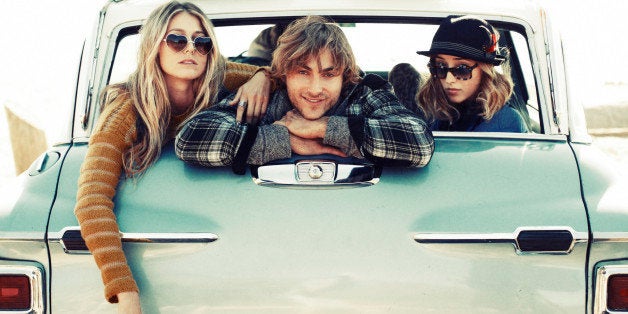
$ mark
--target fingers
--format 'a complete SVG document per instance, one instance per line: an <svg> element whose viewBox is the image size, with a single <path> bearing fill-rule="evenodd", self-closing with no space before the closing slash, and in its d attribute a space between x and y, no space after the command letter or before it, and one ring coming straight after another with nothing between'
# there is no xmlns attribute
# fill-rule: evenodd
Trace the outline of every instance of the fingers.
<svg viewBox="0 0 628 314"><path fill-rule="evenodd" d="M242 99L241 101L240 99L237 105L236 116L236 120L239 124L240 123L243 121L243 117L247 109L248 105L246 100Z"/></svg>
<svg viewBox="0 0 628 314"><path fill-rule="evenodd" d="M236 120L238 123L242 121L242 118L246 108L247 104L246 100L245 99L241 99L242 97L242 88L239 88L235 96L232 101L229 102L229 105L238 105L236 112Z"/></svg>
<svg viewBox="0 0 628 314"><path fill-rule="evenodd" d="M240 88L233 100L228 103L231 105L238 105L236 113L236 119L239 123L243 121L249 124L257 124L264 116L267 108L269 99L267 95L257 93L253 94L249 94L242 91L242 88Z"/></svg>
<svg viewBox="0 0 628 314"><path fill-rule="evenodd" d="M266 111L262 111L262 107L264 102L263 98L265 98L259 94L256 94L249 97L249 105L246 111L246 122L252 124L257 124L261 120L263 115Z"/></svg>
<svg viewBox="0 0 628 314"><path fill-rule="evenodd" d="M248 105L246 115L246 119L247 123L254 124L259 123L265 114L268 102L268 97L260 94L256 94L251 97L249 97L248 101Z"/></svg>
<svg viewBox="0 0 628 314"><path fill-rule="evenodd" d="M229 105L233 105L237 104L242 96L243 91L241 86L237 91L235 96L232 101L229 102Z"/></svg>
<svg viewBox="0 0 628 314"><path fill-rule="evenodd" d="M239 122L244 121L250 124L258 124L265 114L268 104L271 85L270 79L264 71L259 71L246 83L239 88L236 96L232 102L229 103L232 105L239 104L245 101L247 105L240 109L240 106L237 110L236 120Z"/></svg>
<svg viewBox="0 0 628 314"><path fill-rule="evenodd" d="M324 146L325 153L334 155L342 157L347 157L347 155L339 149L335 147L327 145Z"/></svg>

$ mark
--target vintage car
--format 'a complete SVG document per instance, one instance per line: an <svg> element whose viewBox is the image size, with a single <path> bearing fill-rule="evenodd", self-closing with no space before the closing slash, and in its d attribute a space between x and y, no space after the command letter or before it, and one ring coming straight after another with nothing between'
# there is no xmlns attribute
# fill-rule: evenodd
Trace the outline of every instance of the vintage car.
<svg viewBox="0 0 628 314"><path fill-rule="evenodd" d="M611 313L628 312L628 184L618 176L611 161L591 146L577 92L571 88L565 61L569 56L544 10L531 1L408 0L326 0L196 1L214 22L222 54L236 61L246 57L250 41L264 28L308 14L329 16L345 30L363 72L386 76L395 64L407 62L425 74L427 58L415 53L427 49L439 22L449 14L472 14L490 21L500 32L500 46L508 47L515 89L512 100L533 130L529 133L434 132L436 153L424 169L384 168L358 160L336 159L325 156L300 156L249 169L245 175L235 175L229 167L207 168L191 166L176 158L172 145L166 146L160 159L139 180L121 180L115 202L125 250L140 289L143 309L145 313L428 313ZM111 313L117 309L105 300L99 270L82 240L74 210L80 168L92 129L99 114L99 92L108 84L124 80L134 67L141 23L159 3L145 0L111 0L102 9L91 37L86 40L77 76L75 99L65 141L51 147L20 178L20 192L0 202L0 313Z"/></svg>

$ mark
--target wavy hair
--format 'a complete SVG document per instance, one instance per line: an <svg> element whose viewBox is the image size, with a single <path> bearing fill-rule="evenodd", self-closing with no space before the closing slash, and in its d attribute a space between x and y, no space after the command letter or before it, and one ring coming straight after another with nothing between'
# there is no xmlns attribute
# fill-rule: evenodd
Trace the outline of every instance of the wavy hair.
<svg viewBox="0 0 628 314"><path fill-rule="evenodd" d="M503 73L498 72L495 66L482 62L478 62L482 73L482 77L477 95L475 101L477 103L479 111L479 116L486 120L490 120L496 112L501 109L512 95L514 85L510 73L510 68L506 62L501 65ZM431 123L437 120L447 121L451 124L460 117L460 113L454 105L450 104L440 81L440 79L430 76L425 84L416 96L416 101L429 123Z"/></svg>
<svg viewBox="0 0 628 314"><path fill-rule="evenodd" d="M159 49L166 34L168 25L172 18L181 12L185 12L197 17L205 33L212 39L213 47L209 54L205 74L196 79L193 83L193 91L196 96L194 104L188 114L188 119L214 103L225 74L225 61L220 54L212 24L200 8L191 3L182 3L175 1L171 1L160 6L153 11L140 29L141 42L138 54L137 68L129 77L127 82L108 86L101 95L101 102L103 108L121 94L128 93L132 101L138 117L137 125L137 138L131 148L124 153L123 160L123 168L127 177L133 177L141 174L160 157L162 145L167 141L166 136L172 115L171 106L163 72L159 64ZM187 120L176 126L178 130L182 126Z"/></svg>
<svg viewBox="0 0 628 314"><path fill-rule="evenodd" d="M337 64L339 69L344 69L343 74L343 85L360 82L360 72L358 67L351 47L342 29L336 24L321 16L305 16L294 21L288 25L283 34L279 37L277 49L273 53L270 75L285 86L285 79L288 73L296 67L310 58L317 56L326 49L330 51L334 63Z"/></svg>

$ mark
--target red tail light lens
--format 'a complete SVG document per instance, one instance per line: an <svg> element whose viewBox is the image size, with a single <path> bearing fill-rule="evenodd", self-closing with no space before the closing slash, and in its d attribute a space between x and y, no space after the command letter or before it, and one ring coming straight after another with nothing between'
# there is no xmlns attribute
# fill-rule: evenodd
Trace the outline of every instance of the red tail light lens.
<svg viewBox="0 0 628 314"><path fill-rule="evenodd" d="M620 311L624 311L628 310L628 275L613 275L608 278L607 295L607 307L609 310Z"/></svg>
<svg viewBox="0 0 628 314"><path fill-rule="evenodd" d="M0 275L0 310L27 310L31 308L31 294L30 281L28 277L23 275Z"/></svg>

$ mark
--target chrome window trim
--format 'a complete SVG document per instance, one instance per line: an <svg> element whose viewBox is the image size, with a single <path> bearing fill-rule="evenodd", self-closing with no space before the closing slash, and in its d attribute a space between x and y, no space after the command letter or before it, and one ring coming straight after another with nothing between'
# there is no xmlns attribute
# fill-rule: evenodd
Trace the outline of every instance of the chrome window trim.
<svg viewBox="0 0 628 314"><path fill-rule="evenodd" d="M94 126L95 126L101 109L99 103L100 93L107 85L107 81L110 74L118 38L121 30L129 27L142 26L142 20L135 20L122 23L112 28L110 33L106 36L102 36L108 27L105 16L106 8L100 13L100 19L97 31L98 36L94 40L92 50L88 51L94 54L86 57L91 59L91 67L88 74L88 86L78 92L84 97L79 99L85 102L83 107L76 107L74 127L74 137L90 137ZM116 41L111 39L116 37Z"/></svg>
<svg viewBox="0 0 628 314"><path fill-rule="evenodd" d="M594 310L595 314L601 314L626 313L623 311L619 312L613 311L607 309L607 288L608 280L612 275L621 274L628 274L628 265L609 265L598 268L596 273L595 296L594 303L595 301Z"/></svg>
<svg viewBox="0 0 628 314"><path fill-rule="evenodd" d="M31 308L24 311L0 311L0 314L38 314L43 313L44 309L43 302L43 282L42 271L38 267L23 265L0 265L0 275L23 275L29 278L31 298Z"/></svg>
<svg viewBox="0 0 628 314"><path fill-rule="evenodd" d="M413 238L418 243L427 245L440 244L481 244L504 243L509 243L513 245L517 255L542 254L570 254L576 243L586 243L588 240L588 232L576 232L573 228L564 226L527 226L525 227L518 227L513 233L415 233ZM550 231L552 230L567 231L571 234L573 239L569 248L564 251L522 251L517 239L520 233L524 231Z"/></svg>

